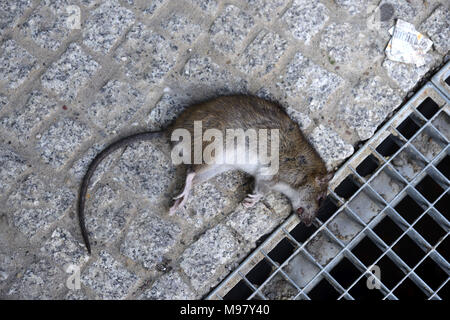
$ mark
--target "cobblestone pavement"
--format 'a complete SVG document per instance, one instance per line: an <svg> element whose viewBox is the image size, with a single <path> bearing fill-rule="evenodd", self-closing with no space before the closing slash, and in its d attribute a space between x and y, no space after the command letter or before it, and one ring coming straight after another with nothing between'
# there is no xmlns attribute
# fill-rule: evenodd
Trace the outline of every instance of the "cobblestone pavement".
<svg viewBox="0 0 450 320"><path fill-rule="evenodd" d="M251 181L241 173L226 173L196 188L185 212L169 217L170 199L183 183L183 169L172 167L166 155L167 141L143 143L118 151L105 161L96 175L89 193L87 224L93 240L94 255L88 256L82 243L75 212L75 201L80 180L88 164L98 151L119 136L151 129L163 128L188 104L221 94L244 92L278 100L299 124L331 168L350 156L359 142L372 136L377 127L397 108L422 77L444 61L450 45L448 1L410 0L229 0L110 0L0 0L0 297L27 299L140 299L201 298L223 279L257 244L259 238L272 230L290 214L290 207L285 198L275 193L248 211L239 204L251 188ZM389 37L388 31L398 17L410 22L435 42L424 66L419 68L385 60L384 49ZM65 282L80 268L80 291Z"/></svg>

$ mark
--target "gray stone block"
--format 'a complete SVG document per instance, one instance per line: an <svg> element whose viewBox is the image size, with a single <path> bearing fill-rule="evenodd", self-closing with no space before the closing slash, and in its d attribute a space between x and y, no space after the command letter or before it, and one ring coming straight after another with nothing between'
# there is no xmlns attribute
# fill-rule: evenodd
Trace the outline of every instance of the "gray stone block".
<svg viewBox="0 0 450 320"><path fill-rule="evenodd" d="M29 95L24 105L16 107L13 112L0 119L0 124L6 128L8 132L18 138L19 143L26 144L32 136L34 130L51 117L58 107L58 103L45 93L34 89Z"/></svg>
<svg viewBox="0 0 450 320"><path fill-rule="evenodd" d="M60 209L62 210L68 207L74 196L66 187L56 191L56 184L48 179L50 178L33 173L20 181L18 187L11 194L8 198L8 205L9 205L15 208L26 207L34 207L47 205L55 209Z"/></svg>
<svg viewBox="0 0 450 320"><path fill-rule="evenodd" d="M290 202L288 198L282 194L277 192L269 192L264 198L264 204L271 210L272 214L279 216L282 220L288 217L292 210L292 207ZM279 218L274 218L277 219Z"/></svg>
<svg viewBox="0 0 450 320"><path fill-rule="evenodd" d="M289 2L288 0L246 0L245 2L248 4L250 12L252 12L257 17L266 21L273 21L277 19L280 15L280 14Z"/></svg>
<svg viewBox="0 0 450 320"><path fill-rule="evenodd" d="M217 17L210 29L211 37L211 41L216 49L224 53L237 53L243 44L244 41L249 32L254 25L254 19L244 11L233 5L227 5L220 16Z"/></svg>
<svg viewBox="0 0 450 320"><path fill-rule="evenodd" d="M162 276L153 283L152 287L144 292L140 297L141 299L162 300L186 300L199 298L197 296L182 279L178 273L173 271Z"/></svg>
<svg viewBox="0 0 450 320"><path fill-rule="evenodd" d="M248 182L250 178L250 176L241 171L235 170L231 170L233 171L228 171L219 175L215 177L211 180L218 188L224 190L230 194L234 194L238 193L240 189L242 189L244 184Z"/></svg>
<svg viewBox="0 0 450 320"><path fill-rule="evenodd" d="M39 5L33 12L27 21L23 24L22 29L26 35L30 37L35 43L44 48L51 50L56 50L59 48L63 41L65 41L72 30L69 21L72 15L68 8L72 3L65 0L58 1L44 0ZM81 20L81 13L79 19Z"/></svg>
<svg viewBox="0 0 450 320"><path fill-rule="evenodd" d="M193 0L57 0L0 0L0 142L0 201L0 296L9 299L200 299L231 272L263 235L271 231L292 213L290 201L279 193L269 193L253 208L244 210L239 203L252 188L252 179L242 172L226 172L194 188L184 211L168 216L168 207L185 182L184 169L172 166L168 139L159 138L122 148L103 161L91 180L86 207L86 221L95 254L88 257L74 220L77 186L93 158L111 142L132 132L164 129L188 106L219 95L249 93L276 101L301 128L330 168L334 168L353 152L352 144L372 136L378 126L399 106L405 95L448 51L448 6L441 1L403 0L248 0L243 1ZM397 18L405 19L435 43L429 64L420 68L384 60L389 29ZM278 274L261 290L268 298L281 299L295 297L297 290ZM319 234L306 249L322 264L332 257L323 253L339 250L325 234ZM305 260L302 253L284 269L301 287L317 273L317 268L298 270L298 260ZM81 290L67 290L66 283L70 275L65 268L69 263L83 267ZM427 158L443 148L431 143L424 148L429 137L422 135L412 142ZM345 242L356 227L347 222L345 230L337 230L332 223L329 229ZM305 207L312 201L311 187L306 186L300 190ZM81 14L81 24L77 24L77 7Z"/></svg>
<svg viewBox="0 0 450 320"><path fill-rule="evenodd" d="M0 253L0 290L7 282L7 280L11 279L15 275L25 262L22 255L17 252L9 254L4 253ZM3 251L8 249L4 247L5 243L3 243ZM15 247L14 250L18 250ZM0 293L1 295L1 290Z"/></svg>
<svg viewBox="0 0 450 320"><path fill-rule="evenodd" d="M0 35L2 35L5 30L9 28L14 27L17 23L17 22L28 8L32 6L32 0L17 0L12 4L7 1L0 1Z"/></svg>
<svg viewBox="0 0 450 320"><path fill-rule="evenodd" d="M285 110L289 117L298 124L301 129L306 129L311 125L312 121L305 113L301 112L300 112L293 107L288 106Z"/></svg>
<svg viewBox="0 0 450 320"><path fill-rule="evenodd" d="M327 8L317 0L310 1L308 0L294 0L292 6L287 10L283 16L283 18L294 37L302 41L306 44L309 44L312 38L322 29L329 18L329 13Z"/></svg>
<svg viewBox="0 0 450 320"><path fill-rule="evenodd" d="M180 227L174 223L159 217L157 212L151 209L147 209L139 212L130 225L121 246L121 253L135 261L141 262L145 268L153 269L156 265L164 260L164 255L174 248L180 237Z"/></svg>
<svg viewBox="0 0 450 320"><path fill-rule="evenodd" d="M89 299L83 291L82 287L81 289L77 290L69 290L69 292L64 296L64 300L89 300Z"/></svg>
<svg viewBox="0 0 450 320"><path fill-rule="evenodd" d="M226 68L217 64L209 57L194 55L186 63L182 72L188 88L193 94L197 95L203 99L219 95L226 94L244 92L247 90L247 82L239 77L233 76L231 72Z"/></svg>
<svg viewBox="0 0 450 320"><path fill-rule="evenodd" d="M280 222L280 218L272 213L262 202L258 202L253 208L246 208L242 205L239 205L236 211L229 215L226 224L234 229L245 239L254 245L257 240L274 229Z"/></svg>
<svg viewBox="0 0 450 320"><path fill-rule="evenodd" d="M180 40L185 42L191 44L201 35L202 31L201 27L190 19L183 15L175 13L161 19L162 21L160 25L170 36L172 40Z"/></svg>
<svg viewBox="0 0 450 320"><path fill-rule="evenodd" d="M189 0L189 1L202 10L213 15L216 10L218 6L218 4L216 0Z"/></svg>
<svg viewBox="0 0 450 320"><path fill-rule="evenodd" d="M103 143L101 144L95 144L88 149L84 154L80 154L78 159L69 170L70 175L74 177L78 183L80 182L86 172L89 165L97 154L98 154L107 146ZM118 150L114 152L100 163L92 177L91 176L90 186L94 186L101 178L104 174L110 170L113 163L122 150Z"/></svg>
<svg viewBox="0 0 450 320"><path fill-rule="evenodd" d="M0 192L3 194L7 192L11 185L27 168L25 160L20 156L5 146L0 145Z"/></svg>
<svg viewBox="0 0 450 320"><path fill-rule="evenodd" d="M7 295L21 299L30 300L40 300L57 299L64 288L66 281L66 277L63 271L62 271L47 260L43 259L30 265L24 273L20 273L16 275L16 279L13 283Z"/></svg>
<svg viewBox="0 0 450 320"><path fill-rule="evenodd" d="M373 34L366 34L361 31L365 30L360 25L347 23L332 23L323 30L319 47L326 53L330 65L345 65L353 73L359 74L365 71L370 64L384 54L384 48L386 44L384 42L382 47L379 47L377 39L373 39Z"/></svg>
<svg viewBox="0 0 450 320"><path fill-rule="evenodd" d="M152 15L160 8L164 6L164 4L168 2L167 0L125 0L126 3L133 7L137 10L148 16Z"/></svg>
<svg viewBox="0 0 450 320"><path fill-rule="evenodd" d="M441 5L435 9L431 16L426 19L422 24L418 30L425 33L430 37L433 42L434 48L440 53L446 55L450 49L450 28L449 24L450 18L450 13L448 7Z"/></svg>
<svg viewBox="0 0 450 320"><path fill-rule="evenodd" d="M347 23L342 24L331 23L324 30L321 37L320 48L326 51L332 64L336 62L341 63L349 63L352 53L354 54L357 48L351 46L352 41L355 37L355 34L351 24Z"/></svg>
<svg viewBox="0 0 450 320"><path fill-rule="evenodd" d="M405 93L414 88L414 87L419 81L434 65L436 61L435 57L431 54L427 54L425 58L426 64L420 67L417 67L414 65L397 62L385 59L382 65L386 70L390 78L394 80Z"/></svg>
<svg viewBox="0 0 450 320"><path fill-rule="evenodd" d="M84 107L86 110L89 117L94 123L111 135L115 135L133 116L143 105L145 98L141 92L131 85L117 80L109 80L92 99L93 102L88 106Z"/></svg>
<svg viewBox="0 0 450 320"><path fill-rule="evenodd" d="M335 162L343 160L353 154L354 150L352 145L347 143L332 129L323 125L320 125L316 128L315 128L310 137L311 142L319 154L330 168Z"/></svg>
<svg viewBox="0 0 450 320"><path fill-rule="evenodd" d="M305 99L311 111L321 110L326 104L331 94L344 84L344 80L339 76L326 70L313 62L308 58L297 52L286 68L285 73L278 84L276 85L288 95L294 95Z"/></svg>
<svg viewBox="0 0 450 320"><path fill-rule="evenodd" d="M250 45L244 51L239 62L239 67L242 72L247 73L253 73L257 76L262 76L268 73L274 69L278 61L283 54L287 47L287 41L278 34L265 30L260 32Z"/></svg>
<svg viewBox="0 0 450 320"><path fill-rule="evenodd" d="M360 139L365 140L370 138L374 133L379 124L393 111L398 107L402 100L400 94L382 82L381 78L375 77L362 79L351 91L351 96L344 99L339 103L339 114L342 119L350 128L354 128L357 132Z"/></svg>
<svg viewBox="0 0 450 320"><path fill-rule="evenodd" d="M377 0L335 0L335 3L340 7L346 10L347 10L350 15L359 15L357 14L365 15L370 14L375 8L375 4Z"/></svg>
<svg viewBox="0 0 450 320"><path fill-rule="evenodd" d="M99 3L102 0L79 0L81 4L87 7L87 8L91 8L95 5ZM128 0L127 1L128 3Z"/></svg>
<svg viewBox="0 0 450 320"><path fill-rule="evenodd" d="M53 63L41 78L43 87L51 91L55 91L62 99L69 100L74 99L80 88L85 85L92 75L96 72L100 65L88 55L82 51L78 44L72 43L63 54L59 60Z"/></svg>
<svg viewBox="0 0 450 320"><path fill-rule="evenodd" d="M104 53L108 53L109 51L128 27L134 23L134 13L127 9L120 6L116 0L112 0L102 4L94 10L92 11L83 28L83 43L90 48L95 51Z"/></svg>
<svg viewBox="0 0 450 320"><path fill-rule="evenodd" d="M29 53L26 50L19 46L17 42L13 40L5 40L0 47L0 88L3 86L9 89L13 89L17 88L26 80L30 73L37 69L36 59Z"/></svg>
<svg viewBox="0 0 450 320"><path fill-rule="evenodd" d="M75 198L75 194L67 188L58 186L57 184L43 177L36 174L32 174L21 181L17 189L9 197L7 201L8 206L14 209L13 213L10 218L13 225L17 227L21 232L29 237L33 236L39 231L46 229L52 224L62 217L66 210L72 205Z"/></svg>
<svg viewBox="0 0 450 320"><path fill-rule="evenodd" d="M116 241L119 237L120 233L124 230L126 223L130 220L133 215L135 204L129 200L125 199L123 191L118 187L106 185L100 185L96 190L94 194L90 195L86 205L86 211L85 220L89 235L92 243L96 245L108 245Z"/></svg>
<svg viewBox="0 0 450 320"><path fill-rule="evenodd" d="M99 254L99 258L84 271L81 276L81 283L90 287L96 294L96 299L124 299L135 284L138 279L136 275L128 270L119 262L114 259L112 255L105 251L101 251Z"/></svg>
<svg viewBox="0 0 450 320"><path fill-rule="evenodd" d="M146 120L147 125L149 126L150 130L161 130L165 128L173 122L177 117L188 105L188 97L184 95L177 92L171 92L163 94L163 95L149 114Z"/></svg>
<svg viewBox="0 0 450 320"><path fill-rule="evenodd" d="M126 37L125 41L121 43L115 54L115 59L124 64L126 74L138 88L147 86L159 83L163 78L172 68L177 60L178 47L162 36L152 31L142 24L138 23L131 28Z"/></svg>
<svg viewBox="0 0 450 320"><path fill-rule="evenodd" d="M56 262L58 266L64 270L66 270L69 265L80 267L80 268L88 261L89 257L83 243L81 243L74 238L67 230L57 227L52 233L50 237L44 244L40 251L46 255L50 257Z"/></svg>
<svg viewBox="0 0 450 320"><path fill-rule="evenodd" d="M43 160L54 168L58 168L66 164L68 160L80 146L87 139L92 135L91 130L83 123L71 118L64 118L53 124L41 135L39 136L39 140L36 147Z"/></svg>
<svg viewBox="0 0 450 320"><path fill-rule="evenodd" d="M206 290L217 283L227 275L223 272L219 272L220 269L234 258L239 247L239 244L237 240L226 226L220 224L215 227L207 231L193 244L184 251L181 258L181 267L184 272L190 279L192 286L197 290Z"/></svg>
<svg viewBox="0 0 450 320"><path fill-rule="evenodd" d="M132 145L127 148L119 160L117 165L114 169L113 179L126 187L133 192L145 197L152 202L160 200L170 194L175 184L175 168L170 157L170 154L166 154L163 146L155 144L153 140L152 142L144 142Z"/></svg>
<svg viewBox="0 0 450 320"><path fill-rule="evenodd" d="M194 228L195 229L200 228L222 213L223 215L232 208L233 202L230 196L221 191L211 182L207 181L199 185L195 186L191 192L184 209L180 208L176 213L176 215L182 218L188 224L190 229Z"/></svg>

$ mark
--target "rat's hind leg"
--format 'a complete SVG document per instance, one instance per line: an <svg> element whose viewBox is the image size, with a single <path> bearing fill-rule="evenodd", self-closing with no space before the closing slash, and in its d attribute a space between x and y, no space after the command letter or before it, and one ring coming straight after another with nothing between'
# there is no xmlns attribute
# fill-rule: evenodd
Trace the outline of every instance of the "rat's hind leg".
<svg viewBox="0 0 450 320"><path fill-rule="evenodd" d="M174 198L175 200L178 199L183 198L188 196L193 184L193 182L192 182L196 174L195 172L190 172L192 173L187 174L185 185L183 192Z"/></svg>
<svg viewBox="0 0 450 320"><path fill-rule="evenodd" d="M182 207L185 203L190 192L193 186L193 180L196 174L195 172L191 172L187 174L186 179L185 186L181 194L180 194L174 198L176 200L172 207L171 206L170 211L169 210L170 215L174 214L178 207Z"/></svg>
<svg viewBox="0 0 450 320"><path fill-rule="evenodd" d="M264 194L255 192L252 194L248 194L246 198L243 201L243 206L247 208L253 207L263 196L263 195Z"/></svg>
<svg viewBox="0 0 450 320"><path fill-rule="evenodd" d="M253 207L258 201L260 201L269 190L267 183L265 181L255 178L255 187L252 194L248 194L246 198L243 201L243 206L247 208Z"/></svg>
<svg viewBox="0 0 450 320"><path fill-rule="evenodd" d="M170 214L174 214L179 207L183 207L186 202L190 192L194 185L196 185L210 179L215 176L231 169L231 167L224 165L202 165L194 168L194 172L192 172L187 175L184 189L182 193L174 198L176 200L174 204L170 209Z"/></svg>

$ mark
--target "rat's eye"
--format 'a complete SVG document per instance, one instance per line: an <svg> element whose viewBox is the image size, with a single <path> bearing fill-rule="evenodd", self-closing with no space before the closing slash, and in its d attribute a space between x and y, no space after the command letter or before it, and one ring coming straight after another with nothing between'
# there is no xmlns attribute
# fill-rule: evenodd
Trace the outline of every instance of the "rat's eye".
<svg viewBox="0 0 450 320"><path fill-rule="evenodd" d="M304 211L305 210L301 207L299 207L296 211L298 215L302 215L302 214Z"/></svg>

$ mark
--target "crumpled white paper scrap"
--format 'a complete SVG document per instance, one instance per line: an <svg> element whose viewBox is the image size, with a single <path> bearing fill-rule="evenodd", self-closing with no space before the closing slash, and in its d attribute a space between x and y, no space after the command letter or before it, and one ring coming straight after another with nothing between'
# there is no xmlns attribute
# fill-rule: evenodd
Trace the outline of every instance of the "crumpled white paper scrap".
<svg viewBox="0 0 450 320"><path fill-rule="evenodd" d="M425 58L426 54L432 46L433 42L415 29L414 25L400 19L397 19L396 25L389 30L389 32L392 36L385 50L387 58L391 60L405 63L414 64L419 67L425 64Z"/></svg>

